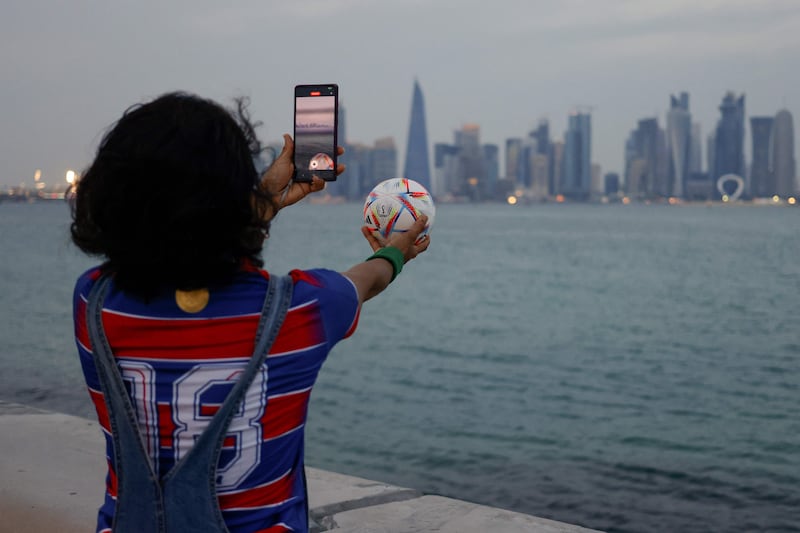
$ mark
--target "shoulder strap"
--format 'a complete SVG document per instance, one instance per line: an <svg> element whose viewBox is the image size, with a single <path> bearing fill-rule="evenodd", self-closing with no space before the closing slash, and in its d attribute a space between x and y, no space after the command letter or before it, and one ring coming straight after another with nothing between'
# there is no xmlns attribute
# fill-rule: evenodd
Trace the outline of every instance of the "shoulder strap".
<svg viewBox="0 0 800 533"><path fill-rule="evenodd" d="M103 275L94 284L88 297L86 316L92 355L106 404L113 443L115 472L118 482L113 531L120 533L142 531L164 532L164 514L160 486L139 432L134 410L102 325L102 313L103 303L111 281L110 275ZM139 512L145 505L149 512Z"/></svg>

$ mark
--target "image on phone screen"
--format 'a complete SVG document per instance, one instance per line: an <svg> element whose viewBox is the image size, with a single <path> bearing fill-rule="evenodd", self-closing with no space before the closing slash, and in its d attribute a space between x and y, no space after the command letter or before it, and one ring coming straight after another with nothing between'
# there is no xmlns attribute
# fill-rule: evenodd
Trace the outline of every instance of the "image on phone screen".
<svg viewBox="0 0 800 533"><path fill-rule="evenodd" d="M334 83L325 85L299 85L295 87L295 116L294 133L295 149L294 160L296 172L295 181L311 181L313 175L330 182L336 180L336 166L338 88Z"/></svg>

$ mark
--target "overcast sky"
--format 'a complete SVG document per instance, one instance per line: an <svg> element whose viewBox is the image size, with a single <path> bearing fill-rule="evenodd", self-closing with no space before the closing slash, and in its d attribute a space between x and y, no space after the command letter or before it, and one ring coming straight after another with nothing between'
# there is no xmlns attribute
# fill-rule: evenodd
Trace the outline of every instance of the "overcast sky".
<svg viewBox="0 0 800 533"><path fill-rule="evenodd" d="M0 18L0 155L0 184L33 183L34 170L41 169L44 182L61 181L67 169L81 170L89 163L102 133L129 105L171 90L186 90L227 103L237 94L251 97L253 117L264 122L259 135L267 143L292 130L293 86L298 83L337 82L347 114L348 140L371 144L377 137L394 136L400 153L398 172L402 170L414 78L419 79L426 101L429 143L453 141L453 131L466 123L479 123L482 142L502 144L507 137L524 136L542 117L550 119L552 136L563 136L569 111L576 105L593 106L593 158L606 171L622 171L624 140L639 118L658 116L663 127L670 94L688 90L693 118L701 123L704 138L717 122L719 102L727 90L746 94L746 115L772 115L785 106L800 120L800 0L252 0L225 2L204 0L70 1L4 0Z"/></svg>

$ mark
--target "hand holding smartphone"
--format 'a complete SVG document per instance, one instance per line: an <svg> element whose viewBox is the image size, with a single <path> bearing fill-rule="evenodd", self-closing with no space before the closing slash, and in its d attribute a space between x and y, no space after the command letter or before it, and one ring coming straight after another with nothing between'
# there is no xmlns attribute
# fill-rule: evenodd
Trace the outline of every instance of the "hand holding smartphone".
<svg viewBox="0 0 800 533"><path fill-rule="evenodd" d="M337 162L338 98L338 86L334 84L319 84L315 85L296 85L295 90L294 138L295 147L294 152L295 182L311 182L314 175L326 181L335 181Z"/></svg>

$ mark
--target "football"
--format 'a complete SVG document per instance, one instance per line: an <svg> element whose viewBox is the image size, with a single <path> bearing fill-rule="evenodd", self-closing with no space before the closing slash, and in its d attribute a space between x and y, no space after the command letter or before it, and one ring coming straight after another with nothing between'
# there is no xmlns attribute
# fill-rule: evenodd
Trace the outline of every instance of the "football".
<svg viewBox="0 0 800 533"><path fill-rule="evenodd" d="M384 181L375 186L366 198L363 210L363 220L367 226L379 232L383 237L387 238L393 233L407 231L416 220L423 214L428 217L428 223L417 241L418 244L430 231L435 217L435 206L428 190L418 182L405 178L392 178Z"/></svg>

